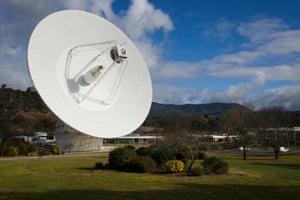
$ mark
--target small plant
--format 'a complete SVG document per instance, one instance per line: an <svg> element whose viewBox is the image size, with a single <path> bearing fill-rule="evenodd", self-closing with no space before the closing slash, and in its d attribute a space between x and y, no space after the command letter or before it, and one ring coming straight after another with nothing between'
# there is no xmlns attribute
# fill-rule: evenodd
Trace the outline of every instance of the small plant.
<svg viewBox="0 0 300 200"><path fill-rule="evenodd" d="M51 148L51 153L56 155L60 154L60 148L55 146Z"/></svg>
<svg viewBox="0 0 300 200"><path fill-rule="evenodd" d="M138 155L147 155L151 157L156 162L158 166L164 168L165 165L167 161L171 160L175 160L176 158L174 154L175 153L173 149L168 145L163 143L158 143L160 144L153 145L147 148L138 149L137 152Z"/></svg>
<svg viewBox="0 0 300 200"><path fill-rule="evenodd" d="M166 165L166 171L172 173L176 173L183 172L184 168L184 163L182 161L178 160L171 160L167 162Z"/></svg>
<svg viewBox="0 0 300 200"><path fill-rule="evenodd" d="M19 155L27 155L28 154L27 149L27 145L25 143L21 143L19 146Z"/></svg>
<svg viewBox="0 0 300 200"><path fill-rule="evenodd" d="M31 154L37 151L37 150L36 146L32 144L28 144L27 149L27 153L30 154Z"/></svg>
<svg viewBox="0 0 300 200"><path fill-rule="evenodd" d="M138 172L150 172L156 169L156 163L151 157L147 156L137 156L134 161L133 165L131 167L131 171Z"/></svg>
<svg viewBox="0 0 300 200"><path fill-rule="evenodd" d="M203 168L199 167L194 167L196 168L193 168L190 175L193 176L201 176L205 173L204 172Z"/></svg>
<svg viewBox="0 0 300 200"><path fill-rule="evenodd" d="M38 153L39 156L43 156L48 155L48 152L44 150L39 150Z"/></svg>
<svg viewBox="0 0 300 200"><path fill-rule="evenodd" d="M17 147L11 146L9 146L6 151L6 156L17 156L18 155L18 151Z"/></svg>
<svg viewBox="0 0 300 200"><path fill-rule="evenodd" d="M203 162L203 168L205 173L208 174L225 174L227 173L229 168L228 163L219 158L215 157L207 157Z"/></svg>

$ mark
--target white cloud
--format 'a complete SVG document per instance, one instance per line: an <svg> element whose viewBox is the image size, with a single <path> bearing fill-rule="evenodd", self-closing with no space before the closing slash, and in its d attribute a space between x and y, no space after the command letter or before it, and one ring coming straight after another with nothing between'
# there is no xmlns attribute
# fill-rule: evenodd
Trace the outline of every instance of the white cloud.
<svg viewBox="0 0 300 200"><path fill-rule="evenodd" d="M175 85L161 84L154 84L153 87L154 94L153 99L155 102L166 103L178 104L195 103L193 102L202 100L202 98L208 94L209 94L209 91L205 89L199 90L198 88L192 87Z"/></svg>
<svg viewBox="0 0 300 200"><path fill-rule="evenodd" d="M115 20L116 16L117 17L113 12L111 7L114 0L96 0L98 1L90 0L65 0L61 2L65 9L76 9L89 11L100 15L104 17L105 17L111 21Z"/></svg>
<svg viewBox="0 0 300 200"><path fill-rule="evenodd" d="M178 86L160 85L154 85L153 88L154 93L153 94L153 98L155 102L166 103L172 102L174 104L181 104L183 103L182 94L182 88L181 88Z"/></svg>
<svg viewBox="0 0 300 200"><path fill-rule="evenodd" d="M207 96L202 100L205 102L220 102L239 103L243 104L243 102L247 102L249 95L256 88L262 86L265 82L265 74L261 72L257 72L255 76L248 82L230 86L227 91L223 91L219 92L215 91L211 95Z"/></svg>
<svg viewBox="0 0 300 200"><path fill-rule="evenodd" d="M165 63L161 63L161 64L158 68L154 69L156 71L153 71L154 78L165 79L188 79L201 76L201 75L200 71L204 68L203 67L200 63L180 62L163 62Z"/></svg>
<svg viewBox="0 0 300 200"><path fill-rule="evenodd" d="M141 39L147 36L148 33L152 33L157 30L161 29L165 32L171 31L174 27L172 21L168 15L159 9L157 9L151 4L146 0L132 0L132 4L127 11L124 16L121 17L122 21L123 22L118 24L125 29L124 30L129 34L129 36L135 40Z"/></svg>
<svg viewBox="0 0 300 200"><path fill-rule="evenodd" d="M1 25L0 30L0 76L1 84L7 84L9 87L21 89L25 89L31 85L31 83L27 69L26 64L26 56L27 42L31 32L35 24L37 24L40 19L50 13L54 8L49 1L30 0L26 1L20 1L16 0L6 1L1 0L1 6L0 21Z"/></svg>
<svg viewBox="0 0 300 200"><path fill-rule="evenodd" d="M168 15L161 10L156 8L146 0L132 0L128 10L124 12L120 15L115 14L112 9L113 0L101 0L95 1L89 0L85 1L79 0L68 0L63 2L64 6L69 9L73 9L78 8L90 11L101 15L106 18L126 32L129 36L134 42L141 52L149 68L154 68L158 66L161 61L161 57L163 49L159 44L154 44L152 40L150 39L149 34L160 30L166 33L170 31L174 28L172 21Z"/></svg>
<svg viewBox="0 0 300 200"><path fill-rule="evenodd" d="M14 40L13 33L13 28L9 25L5 25L0 27L0 56L1 60L4 59L6 59L7 57L16 56L19 52L20 54L21 46L21 45L16 43Z"/></svg>
<svg viewBox="0 0 300 200"><path fill-rule="evenodd" d="M284 31L276 33L275 35L275 32L269 42L267 42L262 45L258 47L258 51L264 52L266 54L270 54L275 56L278 55L284 55L296 52L299 53L300 51L300 39L299 41L300 34L300 30L296 30L292 31L288 30L289 31Z"/></svg>
<svg viewBox="0 0 300 200"><path fill-rule="evenodd" d="M214 37L218 39L221 43L225 41L227 39L231 37L232 37L233 30L234 28L234 24L225 18L220 18L215 21L211 22L206 22L206 24L205 25L201 24L199 24L198 23L197 28L201 28L200 35L205 38Z"/></svg>
<svg viewBox="0 0 300 200"><path fill-rule="evenodd" d="M285 86L274 89L271 89L267 90L262 94L256 96L251 99L250 102L254 105L256 105L256 109L260 109L266 107L280 106L290 110L300 110L300 106L299 102L300 96L300 85L292 85L290 86Z"/></svg>
<svg viewBox="0 0 300 200"><path fill-rule="evenodd" d="M288 27L281 19L273 17L267 18L259 16L253 19L253 17L250 22L242 23L238 26L237 31L240 35L245 36L253 43L256 44L265 43L267 39L268 40L273 38L276 33L286 30Z"/></svg>

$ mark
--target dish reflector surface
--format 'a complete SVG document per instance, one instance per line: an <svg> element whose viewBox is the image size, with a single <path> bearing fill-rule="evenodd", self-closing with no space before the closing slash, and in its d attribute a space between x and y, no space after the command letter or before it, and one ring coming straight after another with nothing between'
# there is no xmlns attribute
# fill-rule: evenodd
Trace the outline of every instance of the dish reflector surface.
<svg viewBox="0 0 300 200"><path fill-rule="evenodd" d="M131 40L113 24L94 14L82 11L72 10L67 10L54 13L43 19L35 28L30 38L28 48L28 67L33 83L43 100L54 113L66 123L81 132L98 137L119 137L130 133L140 126L148 115L152 101L152 90L151 81L147 66L139 52Z"/></svg>

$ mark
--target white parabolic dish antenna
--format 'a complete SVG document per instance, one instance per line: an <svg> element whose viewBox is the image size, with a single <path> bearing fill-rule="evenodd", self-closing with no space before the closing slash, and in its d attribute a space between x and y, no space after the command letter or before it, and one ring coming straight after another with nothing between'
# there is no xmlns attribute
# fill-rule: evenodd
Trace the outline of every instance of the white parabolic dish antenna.
<svg viewBox="0 0 300 200"><path fill-rule="evenodd" d="M119 137L130 133L140 126L148 115L152 101L152 86L148 69L142 57L132 41L114 25L106 20L94 14L76 10L66 10L53 13L42 20L35 28L30 38L28 48L28 67L33 83L43 100L56 115L67 124L81 132L96 137Z"/></svg>

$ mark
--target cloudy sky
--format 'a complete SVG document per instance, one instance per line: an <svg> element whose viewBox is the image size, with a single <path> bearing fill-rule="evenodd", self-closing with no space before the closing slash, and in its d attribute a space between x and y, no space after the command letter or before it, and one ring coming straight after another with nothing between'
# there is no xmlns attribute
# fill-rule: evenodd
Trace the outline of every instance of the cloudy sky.
<svg viewBox="0 0 300 200"><path fill-rule="evenodd" d="M149 68L153 84L153 102L179 104L190 103L232 102L251 106L257 109L273 106L280 106L290 110L300 110L300 1L294 0L189 0L182 1L166 0L54 0L0 0L0 84L5 84L9 87L23 90L32 85L26 66L26 57L28 40L34 27L42 18L55 11L66 9L78 9L93 12L107 19L116 25L133 40L142 53Z"/></svg>

